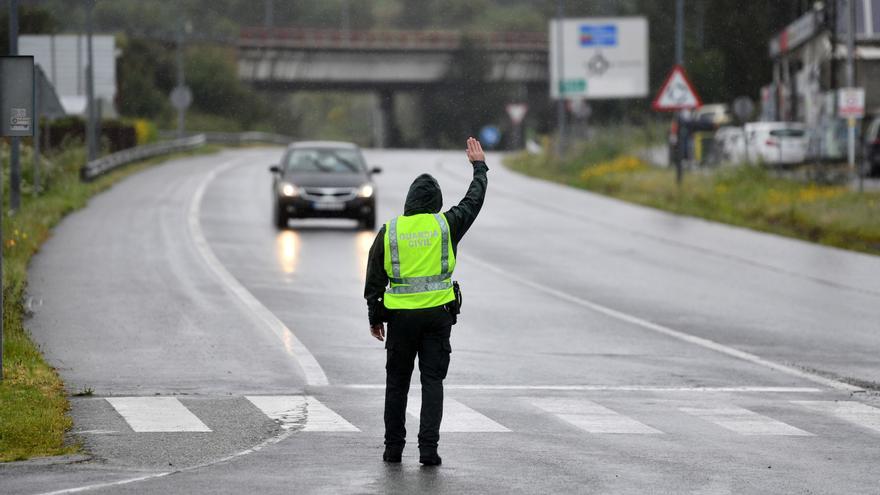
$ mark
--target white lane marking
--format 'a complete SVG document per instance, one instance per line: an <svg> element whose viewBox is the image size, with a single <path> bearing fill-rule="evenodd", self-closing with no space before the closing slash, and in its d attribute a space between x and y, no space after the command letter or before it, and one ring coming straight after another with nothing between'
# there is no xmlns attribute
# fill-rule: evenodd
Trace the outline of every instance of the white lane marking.
<svg viewBox="0 0 880 495"><path fill-rule="evenodd" d="M590 433L629 434L661 434L664 433L633 419L586 399L555 398L528 399L534 405L581 429Z"/></svg>
<svg viewBox="0 0 880 495"><path fill-rule="evenodd" d="M313 432L359 432L360 430L313 397L297 395L298 396L247 396L246 398L269 417L279 422L283 428L287 429L301 426L300 431Z"/></svg>
<svg viewBox="0 0 880 495"><path fill-rule="evenodd" d="M195 245L205 261L219 279L233 292L258 320L267 326L283 343L286 351L293 357L303 371L307 384L313 386L324 386L329 384L328 380L322 368L314 357L305 346L283 322L261 303L219 262L204 236L199 219L202 199L209 184L221 173L240 163L238 159L222 164L213 170L205 177L193 196L189 207L188 220L190 233Z"/></svg>
<svg viewBox="0 0 880 495"><path fill-rule="evenodd" d="M211 432L211 429L174 397L114 397L106 399L112 406L125 420L135 432Z"/></svg>
<svg viewBox="0 0 880 495"><path fill-rule="evenodd" d="M444 401L443 414L440 430L442 432L509 432L509 429L456 400L446 397ZM408 398L407 413L418 421L421 408L421 401L419 396L415 395Z"/></svg>
<svg viewBox="0 0 880 495"><path fill-rule="evenodd" d="M818 412L831 415L866 428L880 432L880 409L863 404L859 402L851 401L790 401L792 402Z"/></svg>
<svg viewBox="0 0 880 495"><path fill-rule="evenodd" d="M561 291L514 274L471 255L465 255L466 260L519 283L558 298L589 309L615 319L629 323L686 342L755 364L763 366L789 375L794 376L835 389L852 392L864 390L860 388L840 381L830 379L820 375L801 370L765 359L753 354L730 347L705 338L699 337L658 324L643 319Z"/></svg>
<svg viewBox="0 0 880 495"><path fill-rule="evenodd" d="M822 393L823 389L811 387L783 387L761 386L720 387L634 386L623 385L619 386L609 385L489 385L467 384L446 384L443 389L450 390L518 390L554 391L605 391L628 392L701 392L724 393ZM338 385L336 387L358 389L385 389L385 384L350 384L346 385ZM412 385L411 389L420 389L420 385Z"/></svg>
<svg viewBox="0 0 880 495"><path fill-rule="evenodd" d="M757 436L814 436L811 433L744 408L733 406L706 408L682 407L679 410L742 435Z"/></svg>

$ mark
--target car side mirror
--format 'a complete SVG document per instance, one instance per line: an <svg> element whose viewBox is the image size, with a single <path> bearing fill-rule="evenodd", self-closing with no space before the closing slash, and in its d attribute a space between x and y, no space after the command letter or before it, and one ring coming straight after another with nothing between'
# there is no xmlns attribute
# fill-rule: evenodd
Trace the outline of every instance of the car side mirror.
<svg viewBox="0 0 880 495"><path fill-rule="evenodd" d="M377 166L375 166L370 169L370 175L379 174L382 172L382 168Z"/></svg>
<svg viewBox="0 0 880 495"><path fill-rule="evenodd" d="M280 169L278 165L273 165L269 167L269 171L274 174L276 174L280 173Z"/></svg>

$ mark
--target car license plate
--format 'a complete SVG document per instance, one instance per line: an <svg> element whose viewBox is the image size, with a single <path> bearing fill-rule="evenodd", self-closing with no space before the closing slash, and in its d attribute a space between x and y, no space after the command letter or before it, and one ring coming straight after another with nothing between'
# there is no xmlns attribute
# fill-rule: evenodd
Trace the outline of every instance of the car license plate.
<svg viewBox="0 0 880 495"><path fill-rule="evenodd" d="M345 206L344 203L336 202L314 202L312 207L316 210L329 211L339 211L343 210Z"/></svg>

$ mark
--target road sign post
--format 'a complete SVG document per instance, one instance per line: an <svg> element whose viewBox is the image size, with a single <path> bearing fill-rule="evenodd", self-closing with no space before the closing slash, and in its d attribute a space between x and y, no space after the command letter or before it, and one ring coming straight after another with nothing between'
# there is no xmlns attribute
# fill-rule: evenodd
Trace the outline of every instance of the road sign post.
<svg viewBox="0 0 880 495"><path fill-rule="evenodd" d="M17 168L18 154L18 140L22 137L33 136L35 123L34 103L34 58L30 56L1 56L0 61L0 124L0 135L12 137L14 141L10 154L10 166ZM0 281L2 281L2 219L4 212L2 206L2 196L0 196ZM2 380L2 361L3 337L2 317L0 317L0 380ZM3 307L2 287L0 287L0 312Z"/></svg>
<svg viewBox="0 0 880 495"><path fill-rule="evenodd" d="M863 189L863 172L860 167L856 171L855 162L855 135L857 119L863 118L865 111L865 95L864 88L849 87L838 89L837 99L838 107L838 117L847 119L848 135L848 167L858 175L859 187L860 193Z"/></svg>
<svg viewBox="0 0 880 495"><path fill-rule="evenodd" d="M512 125L513 135L511 141L511 148L518 149L522 146L522 122L528 110L528 104L519 102L521 103L511 103L506 106L506 111L511 121Z"/></svg>
<svg viewBox="0 0 880 495"><path fill-rule="evenodd" d="M735 115L743 125L743 138L745 154L745 159L747 164L751 164L748 149L749 151L749 138L745 131L744 124L750 119L754 112L754 102L748 96L740 96L735 99L733 103L733 111Z"/></svg>
<svg viewBox="0 0 880 495"><path fill-rule="evenodd" d="M670 72L660 90L652 103L652 108L656 111L673 111L678 112L677 118L677 151L675 155L676 175L676 181L680 185L683 179L683 169L682 162L686 141L686 133L684 129L686 122L681 113L686 110L697 108L703 104L681 65L675 65Z"/></svg>

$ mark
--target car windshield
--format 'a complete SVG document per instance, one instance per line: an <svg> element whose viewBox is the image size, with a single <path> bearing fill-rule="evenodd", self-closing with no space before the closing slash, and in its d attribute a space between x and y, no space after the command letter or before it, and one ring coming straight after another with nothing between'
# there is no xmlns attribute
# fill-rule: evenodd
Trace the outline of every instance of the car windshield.
<svg viewBox="0 0 880 495"><path fill-rule="evenodd" d="M285 171L290 172L344 173L359 173L365 171L365 166L358 150L352 149L315 148L311 149L294 149L289 152L284 165Z"/></svg>
<svg viewBox="0 0 880 495"><path fill-rule="evenodd" d="M769 135L776 137L804 137L806 131L799 129L779 129L777 130L771 130Z"/></svg>

